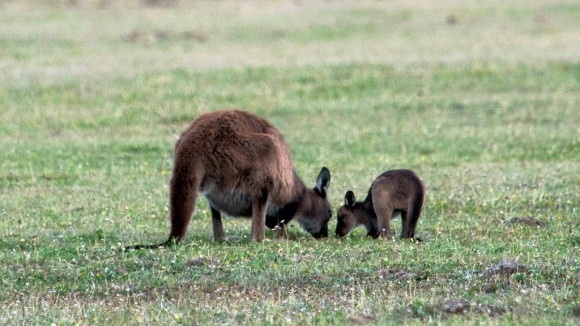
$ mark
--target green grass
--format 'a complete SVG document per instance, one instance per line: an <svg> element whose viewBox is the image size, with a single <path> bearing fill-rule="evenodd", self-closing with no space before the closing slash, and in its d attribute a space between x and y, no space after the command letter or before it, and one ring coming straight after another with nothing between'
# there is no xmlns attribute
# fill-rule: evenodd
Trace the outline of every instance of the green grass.
<svg viewBox="0 0 580 326"><path fill-rule="evenodd" d="M28 1L0 3L0 312L0 324L470 324L580 324L579 274L580 112L579 5L571 1L531 1L471 3L391 2L252 2L220 1L184 3L166 9L129 3L87 1L51 1L40 7ZM228 243L212 243L208 203L200 199L184 244L159 251L116 252L123 245L164 241L168 231L168 185L176 136L201 113L231 107L244 108L267 118L286 136L300 176L311 186L321 166L331 169L330 202L336 211L349 188L361 199L376 176L387 169L413 168L427 185L427 199L417 232L423 243L373 241L359 228L343 239L314 240L296 224L291 225L292 240L274 240L256 244L249 242L250 222L244 219L227 219L224 223ZM524 267L504 275L489 272L503 261L517 262ZM524 217L541 226L513 222ZM451 14L456 23L446 23Z"/></svg>

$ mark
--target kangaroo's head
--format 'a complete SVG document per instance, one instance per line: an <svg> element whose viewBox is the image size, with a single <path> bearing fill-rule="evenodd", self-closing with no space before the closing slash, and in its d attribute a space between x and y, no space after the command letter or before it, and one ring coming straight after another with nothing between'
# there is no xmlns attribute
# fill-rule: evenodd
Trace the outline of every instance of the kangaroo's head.
<svg viewBox="0 0 580 326"><path fill-rule="evenodd" d="M331 206L327 199L327 191L330 181L330 171L324 166L317 177L315 188L307 190L307 194L304 200L303 208L299 210L297 219L301 226L315 238L322 238L328 236L328 223L332 216Z"/></svg>
<svg viewBox="0 0 580 326"><path fill-rule="evenodd" d="M356 199L353 192L349 190L346 193L344 199L344 205L339 208L337 214L337 220L336 235L341 237L346 235L353 229L361 224L357 216L357 210L361 209L357 207Z"/></svg>

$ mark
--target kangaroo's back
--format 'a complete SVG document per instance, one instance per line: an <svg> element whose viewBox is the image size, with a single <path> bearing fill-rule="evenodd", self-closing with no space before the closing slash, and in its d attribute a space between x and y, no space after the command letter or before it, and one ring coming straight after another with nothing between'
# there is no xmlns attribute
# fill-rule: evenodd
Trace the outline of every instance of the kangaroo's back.
<svg viewBox="0 0 580 326"><path fill-rule="evenodd" d="M295 172L290 150L282 135L265 119L244 111L234 110L208 113L201 116L184 131L175 147L175 166L190 166L189 170L203 171L203 179L200 186L202 192L217 185L223 190L237 188L241 190L250 192L254 190L254 185L261 181L271 185L271 200L280 203L289 200L301 188L294 185L300 180L294 176ZM257 180L247 180L251 176Z"/></svg>
<svg viewBox="0 0 580 326"><path fill-rule="evenodd" d="M239 110L209 112L199 116L181 135L175 146L173 171L170 183L170 204L171 226L169 238L164 244L180 241L185 235L199 192L207 199L212 213L214 239L222 240L225 236L221 222L220 211L232 216L252 216L252 240L261 241L264 237L264 227L267 215L272 216L275 221L283 220L288 221L296 214L300 214L299 223L315 236L325 235L330 212L329 205L326 199L326 189L330 180L330 174L326 168L322 170L317 181L317 191L307 189L295 172L290 150L282 135L266 120L254 114Z"/></svg>

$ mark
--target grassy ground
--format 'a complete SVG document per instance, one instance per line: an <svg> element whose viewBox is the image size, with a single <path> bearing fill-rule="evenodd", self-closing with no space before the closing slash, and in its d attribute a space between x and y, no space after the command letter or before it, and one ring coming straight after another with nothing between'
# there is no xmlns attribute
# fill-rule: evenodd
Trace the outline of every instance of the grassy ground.
<svg viewBox="0 0 580 326"><path fill-rule="evenodd" d="M146 5L155 1L46 1L45 5L11 0L0 4L0 314L0 324L438 324L580 324L579 274L580 112L580 6L573 1L449 2L413 1L362 2L222 1L201 2L169 1L170 7ZM226 219L227 244L212 243L208 205L200 199L185 244L170 249L119 253L114 250L124 245L157 242L168 236L167 197L175 138L199 113L226 107L242 107L266 117L282 131L291 147L299 174L311 186L321 166L329 167L333 175L329 199L336 210L349 188L362 198L374 178L384 170L403 167L414 169L423 179L429 192L417 232L423 243L372 241L359 228L345 239L314 240L297 226L291 228L294 239L249 243L249 220Z"/></svg>

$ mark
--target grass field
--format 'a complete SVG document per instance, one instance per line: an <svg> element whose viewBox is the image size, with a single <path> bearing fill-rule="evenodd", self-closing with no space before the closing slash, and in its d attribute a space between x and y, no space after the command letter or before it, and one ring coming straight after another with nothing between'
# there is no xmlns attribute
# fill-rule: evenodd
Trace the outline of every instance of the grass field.
<svg viewBox="0 0 580 326"><path fill-rule="evenodd" d="M0 324L115 324L284 324L288 325L385 324L568 324L580 324L580 218L580 5L575 1L275 1L44 1L0 1ZM343 239L316 240L293 223L290 240L278 240L268 231L269 242L251 244L249 219L227 219L223 224L229 240L222 244L211 242L211 217L206 201L200 198L185 243L174 248L118 253L121 246L165 241L168 231L168 185L176 136L201 113L229 107L243 108L269 119L285 136L292 150L297 171L309 186L323 165L331 170L330 202L336 212L346 191L352 189L361 200L374 178L384 170L409 167L421 176L427 188L427 198L417 232L423 243L373 241L360 228ZM393 221L396 233L401 221ZM335 216L329 226L334 232Z"/></svg>

